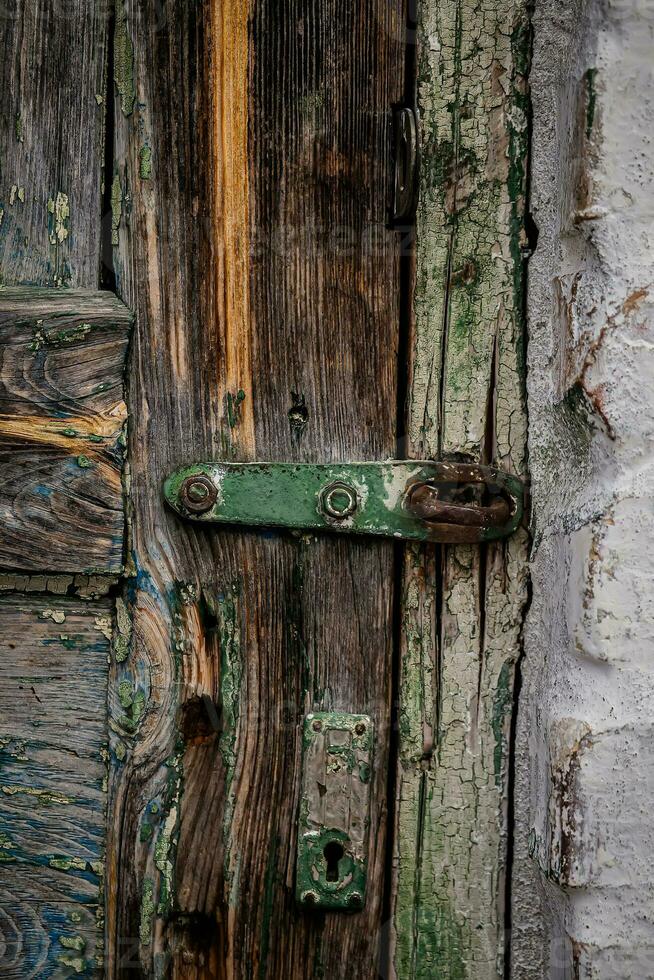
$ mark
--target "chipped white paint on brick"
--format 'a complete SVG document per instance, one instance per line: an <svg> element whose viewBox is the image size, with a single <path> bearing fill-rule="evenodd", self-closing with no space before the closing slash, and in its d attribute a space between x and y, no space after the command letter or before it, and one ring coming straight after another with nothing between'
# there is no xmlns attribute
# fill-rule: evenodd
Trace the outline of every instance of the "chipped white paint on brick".
<svg viewBox="0 0 654 980"><path fill-rule="evenodd" d="M586 978L594 980L645 980L654 976L654 817L654 259L654 0L539 0L534 17L535 44L531 83L534 108L532 210L541 235L529 269L529 401L534 533L533 600L527 626L517 750L515 870L513 892L512 974L515 980Z"/></svg>

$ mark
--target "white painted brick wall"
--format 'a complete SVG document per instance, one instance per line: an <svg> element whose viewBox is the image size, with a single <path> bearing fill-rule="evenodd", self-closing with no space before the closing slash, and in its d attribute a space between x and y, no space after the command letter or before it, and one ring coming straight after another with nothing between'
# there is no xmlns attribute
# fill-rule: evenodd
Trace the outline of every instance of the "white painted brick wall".
<svg viewBox="0 0 654 980"><path fill-rule="evenodd" d="M534 108L531 207L540 235L529 269L529 400L534 539L532 560L533 600L527 624L517 744L516 819L512 929L512 973L514 980L585 978L612 980L654 978L654 0L536 0L531 85Z"/></svg>

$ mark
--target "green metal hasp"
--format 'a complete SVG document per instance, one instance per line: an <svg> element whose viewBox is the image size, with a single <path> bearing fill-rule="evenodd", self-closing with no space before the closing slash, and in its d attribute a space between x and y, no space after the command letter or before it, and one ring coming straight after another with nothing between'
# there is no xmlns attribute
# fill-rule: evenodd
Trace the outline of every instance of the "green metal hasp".
<svg viewBox="0 0 654 980"><path fill-rule="evenodd" d="M337 712L315 712L305 717L303 733L303 765L296 866L296 899L304 908L337 911L358 911L364 906L367 874L367 844L369 829L369 805L373 742L373 723L368 715Z"/></svg>
<svg viewBox="0 0 654 980"><path fill-rule="evenodd" d="M522 520L524 487L519 479L494 468L465 463L418 461L391 461L341 464L237 463L205 462L181 469L165 480L164 498L184 519L259 527L279 527L309 531L321 530L448 543L471 543L502 538L514 532Z"/></svg>

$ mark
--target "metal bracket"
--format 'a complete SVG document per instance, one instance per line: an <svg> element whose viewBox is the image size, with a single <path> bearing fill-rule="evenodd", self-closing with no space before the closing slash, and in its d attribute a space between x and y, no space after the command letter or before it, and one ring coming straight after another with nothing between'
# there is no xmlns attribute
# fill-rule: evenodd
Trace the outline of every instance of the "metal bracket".
<svg viewBox="0 0 654 980"><path fill-rule="evenodd" d="M263 527L280 527L306 531L327 531L447 543L471 543L502 538L514 532L522 520L524 488L520 480L493 468L464 463L420 461L390 461L378 463L310 464L204 462L176 471L165 481L164 494L168 503L186 520Z"/></svg>
<svg viewBox="0 0 654 980"><path fill-rule="evenodd" d="M370 785L373 747L373 724L368 715L337 712L315 712L305 717L303 736L303 768L296 869L296 899L305 908L329 910L356 911L364 906L366 888Z"/></svg>

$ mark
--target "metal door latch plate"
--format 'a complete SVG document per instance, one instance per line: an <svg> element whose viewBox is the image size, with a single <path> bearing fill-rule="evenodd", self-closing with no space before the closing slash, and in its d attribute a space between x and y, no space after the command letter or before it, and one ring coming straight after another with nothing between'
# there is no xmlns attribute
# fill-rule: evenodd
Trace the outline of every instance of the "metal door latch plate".
<svg viewBox="0 0 654 980"><path fill-rule="evenodd" d="M369 806L373 748L373 723L367 715L336 712L315 712L305 717L303 736L303 767L296 868L296 899L304 908L337 911L358 911L364 906L367 874L367 839L369 827Z"/></svg>
<svg viewBox="0 0 654 980"><path fill-rule="evenodd" d="M300 530L320 530L449 543L470 543L498 539L513 533L522 519L524 487L519 479L494 468L465 463L418 461L389 461L385 462L332 464L238 463L205 462L179 470L168 478L163 489L167 502L186 520L253 526L282 527Z"/></svg>

